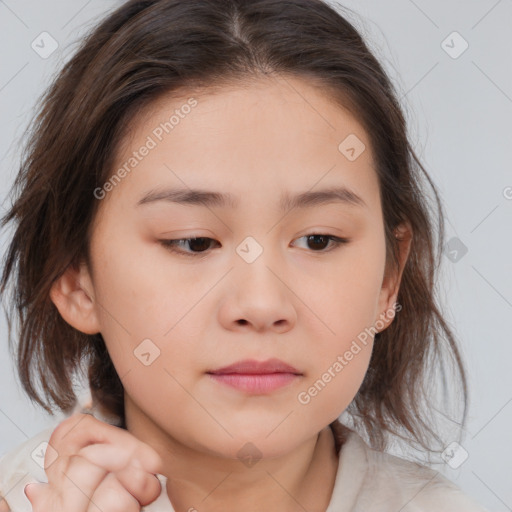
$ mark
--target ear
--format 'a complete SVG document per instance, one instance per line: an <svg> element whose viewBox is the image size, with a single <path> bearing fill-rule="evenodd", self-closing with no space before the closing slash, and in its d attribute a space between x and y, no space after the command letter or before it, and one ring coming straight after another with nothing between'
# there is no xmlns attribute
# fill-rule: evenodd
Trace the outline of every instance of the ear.
<svg viewBox="0 0 512 512"><path fill-rule="evenodd" d="M378 326L385 325L377 330L381 332L387 328L393 320L394 316L395 305L400 286L403 270L409 255L413 237L412 228L408 222L399 225L394 231L398 246L398 252L399 266L398 270L394 269L387 269L383 281L379 301L379 316L375 321L379 320Z"/></svg>
<svg viewBox="0 0 512 512"><path fill-rule="evenodd" d="M93 294L94 290L89 271L85 263L81 263L78 267L70 265L59 279L53 283L50 293L50 297L64 320L73 327L86 334L97 334L100 330L96 305Z"/></svg>

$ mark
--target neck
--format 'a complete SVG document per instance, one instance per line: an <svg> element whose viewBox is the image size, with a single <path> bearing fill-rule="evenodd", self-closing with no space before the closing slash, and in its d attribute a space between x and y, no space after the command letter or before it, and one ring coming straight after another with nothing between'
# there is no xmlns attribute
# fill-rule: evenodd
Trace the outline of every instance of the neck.
<svg viewBox="0 0 512 512"><path fill-rule="evenodd" d="M167 479L167 493L174 509L180 511L216 512L239 509L248 512L270 511L291 512L307 510L311 512L325 512L331 498L338 466L338 458L333 434L329 425L299 445L290 453L274 458L263 458L246 464L237 459L227 458L201 450L201 446L190 446L182 443L157 425L128 399L125 403L126 427L134 436L152 446L162 457L164 463L162 473Z"/></svg>

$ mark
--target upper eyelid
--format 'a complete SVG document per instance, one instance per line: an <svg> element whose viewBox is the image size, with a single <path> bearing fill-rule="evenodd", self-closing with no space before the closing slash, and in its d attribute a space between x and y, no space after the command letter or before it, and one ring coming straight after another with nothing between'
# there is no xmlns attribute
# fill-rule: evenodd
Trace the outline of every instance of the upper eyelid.
<svg viewBox="0 0 512 512"><path fill-rule="evenodd" d="M341 239L349 239L345 237L326 232L310 232L295 238L294 240L310 236L323 236ZM212 240L216 242L219 241L211 237L205 236L190 236L192 237L173 238L163 239L160 241L169 241L167 242L174 241L176 242L181 241L187 241L197 239L205 239Z"/></svg>
<svg viewBox="0 0 512 512"><path fill-rule="evenodd" d="M203 236L192 236L192 237L169 239L165 239L159 240L162 244L177 253L193 256L198 256L205 255L210 249L198 252L182 250L183 249L176 249L176 242L185 242L196 239L202 239L211 240L219 244L219 242L211 237ZM326 232L317 231L305 234L295 238L294 241L311 236L323 236L328 238L330 243L334 245L331 249L319 251L313 251L311 252L325 253L351 241L350 239L345 237L339 236ZM168 242L175 242L175 244L171 244Z"/></svg>

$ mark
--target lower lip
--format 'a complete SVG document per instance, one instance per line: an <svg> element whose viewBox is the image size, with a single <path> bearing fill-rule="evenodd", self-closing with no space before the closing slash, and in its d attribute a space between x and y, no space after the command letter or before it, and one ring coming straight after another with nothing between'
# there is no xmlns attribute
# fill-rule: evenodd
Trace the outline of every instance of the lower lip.
<svg viewBox="0 0 512 512"><path fill-rule="evenodd" d="M263 394L271 392L288 384L300 376L299 375L288 373L274 373L270 374L207 374L212 378L217 381L242 391L254 394Z"/></svg>

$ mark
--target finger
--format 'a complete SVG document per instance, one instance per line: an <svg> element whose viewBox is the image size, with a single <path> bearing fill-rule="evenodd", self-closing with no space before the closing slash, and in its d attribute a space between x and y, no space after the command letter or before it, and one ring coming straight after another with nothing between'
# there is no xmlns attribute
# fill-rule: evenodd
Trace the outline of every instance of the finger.
<svg viewBox="0 0 512 512"><path fill-rule="evenodd" d="M161 458L155 450L143 442L139 442L129 447L123 445L97 444L92 444L80 449L78 454L93 463L106 469L110 472L117 472L131 465L152 474L160 472L162 466L162 462Z"/></svg>
<svg viewBox="0 0 512 512"><path fill-rule="evenodd" d="M141 505L145 506L150 504L160 496L162 489L161 483L156 476L145 471L132 466L128 466L119 472L115 473L115 475L120 483Z"/></svg>
<svg viewBox="0 0 512 512"><path fill-rule="evenodd" d="M27 497L33 506L37 503L42 503L42 499L43 494L48 486L48 483L31 483L24 486L24 493Z"/></svg>
<svg viewBox="0 0 512 512"><path fill-rule="evenodd" d="M144 469L151 473L157 473L161 471L162 461L157 452L151 447L123 429L105 423L88 414L78 413L63 421L53 432L48 444L53 448L46 453L47 457L51 451L53 461L57 456L68 455L79 453L83 448L96 444L102 444L105 449L108 445L122 446L126 457L117 454L111 459L112 451L106 452L109 456L97 458L98 454L91 461L107 467L108 463L120 464L126 466L131 458L136 457Z"/></svg>
<svg viewBox="0 0 512 512"><path fill-rule="evenodd" d="M54 471L56 461L81 452L84 448L97 445L95 449L90 450L90 460L98 465L103 466L110 471L116 471L127 465L133 457L137 457L141 466L151 473L159 472L161 461L160 457L153 448L139 440L123 429L109 425L87 414L75 414L58 425L51 435L45 455L45 470L49 478ZM88 451L83 452L86 456Z"/></svg>
<svg viewBox="0 0 512 512"><path fill-rule="evenodd" d="M111 473L115 473L119 481L127 491L136 498L139 503L143 505L149 504L160 495L161 489L161 483L155 475L158 471L161 464L160 458L152 448L145 453L132 454L126 451L123 447L95 444L86 447L80 450L79 455L86 458L91 462L106 469ZM140 449L144 452L145 447L141 445Z"/></svg>
<svg viewBox="0 0 512 512"><path fill-rule="evenodd" d="M61 457L47 470L48 484L34 484L38 486L33 492L32 485L27 488L27 496L33 505L37 505L39 510L49 511L60 510L83 512L87 510L89 506L94 493L108 473L105 469L93 464L86 459L77 455L73 455L65 458Z"/></svg>
<svg viewBox="0 0 512 512"><path fill-rule="evenodd" d="M61 455L65 455L77 452L82 448L90 444L101 443L118 444L123 444L128 447L131 447L139 441L131 434L123 429L106 423L95 418L91 414L76 413L63 421L57 426L50 437L49 444Z"/></svg>
<svg viewBox="0 0 512 512"><path fill-rule="evenodd" d="M109 473L96 490L87 509L87 512L140 512L141 506L139 503L121 484L113 473Z"/></svg>

